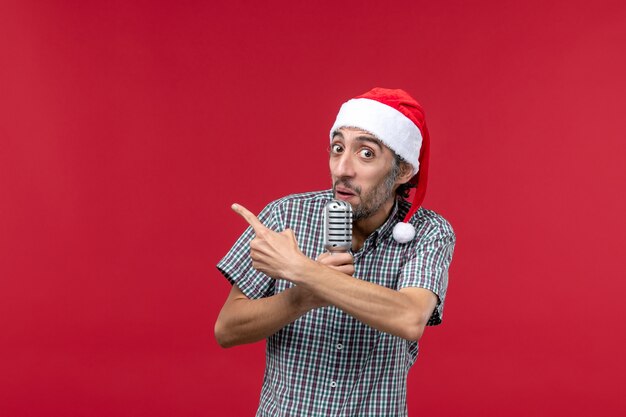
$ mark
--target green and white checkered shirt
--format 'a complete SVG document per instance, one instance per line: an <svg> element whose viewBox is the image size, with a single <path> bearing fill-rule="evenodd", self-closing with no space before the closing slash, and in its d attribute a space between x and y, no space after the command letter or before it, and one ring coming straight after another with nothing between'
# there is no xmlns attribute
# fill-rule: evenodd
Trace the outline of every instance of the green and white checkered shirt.
<svg viewBox="0 0 626 417"><path fill-rule="evenodd" d="M371 328L335 307L331 306L312 310L267 339L265 374L257 416L406 416L406 383L408 371L418 356L418 344ZM408 211L410 204L399 199L387 221L366 239L364 246L354 255L355 277L397 290L407 287L427 288L438 296L439 302L428 323L433 326L441 323L448 280L448 270L453 254L455 235L449 223L435 212L420 208L410 220L417 232L415 239L407 244L397 243L392 236L392 228ZM303 253L314 260L323 252L323 208L333 195L329 190L288 196L270 203L259 215L260 221L275 231L292 228ZM251 299L272 296L293 285L285 280L274 280L252 268L249 256L249 243L255 234L249 227L217 266L225 277Z"/></svg>

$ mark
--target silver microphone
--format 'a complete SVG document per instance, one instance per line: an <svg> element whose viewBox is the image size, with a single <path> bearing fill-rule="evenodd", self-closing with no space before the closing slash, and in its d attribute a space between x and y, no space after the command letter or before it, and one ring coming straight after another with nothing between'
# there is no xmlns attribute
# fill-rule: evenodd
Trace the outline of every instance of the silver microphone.
<svg viewBox="0 0 626 417"><path fill-rule="evenodd" d="M324 246L326 250L332 253L337 252L346 252L351 249L352 239L352 208L350 204L344 201L338 200L331 200L324 208Z"/></svg>

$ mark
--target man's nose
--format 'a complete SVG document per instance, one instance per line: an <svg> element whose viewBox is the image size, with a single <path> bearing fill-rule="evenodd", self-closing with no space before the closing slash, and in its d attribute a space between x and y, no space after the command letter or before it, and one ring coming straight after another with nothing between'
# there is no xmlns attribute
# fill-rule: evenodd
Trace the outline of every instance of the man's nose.
<svg viewBox="0 0 626 417"><path fill-rule="evenodd" d="M354 170L354 162L352 159L352 155L346 152L340 157L336 166L336 170L335 175L339 177L353 177L355 173Z"/></svg>

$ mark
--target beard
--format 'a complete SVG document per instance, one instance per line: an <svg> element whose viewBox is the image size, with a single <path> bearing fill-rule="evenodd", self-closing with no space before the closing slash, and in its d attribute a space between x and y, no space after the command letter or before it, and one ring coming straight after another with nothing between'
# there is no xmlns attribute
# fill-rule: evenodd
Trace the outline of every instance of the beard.
<svg viewBox="0 0 626 417"><path fill-rule="evenodd" d="M338 179L333 185L333 195L336 196L336 187L340 185L351 190L359 197L360 203L352 206L353 212L353 220L359 220L368 218L377 213L380 209L391 197L394 193L394 188L395 182L400 173L395 164L383 179L370 190L366 193L362 193L362 188L354 185L347 179Z"/></svg>

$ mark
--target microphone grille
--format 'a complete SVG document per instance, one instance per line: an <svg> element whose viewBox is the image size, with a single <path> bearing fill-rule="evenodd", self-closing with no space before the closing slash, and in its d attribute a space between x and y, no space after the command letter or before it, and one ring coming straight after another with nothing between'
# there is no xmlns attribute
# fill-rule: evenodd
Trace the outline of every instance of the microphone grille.
<svg viewBox="0 0 626 417"><path fill-rule="evenodd" d="M331 252L346 252L351 249L352 239L352 221L353 217L352 208L350 204L344 201L338 200L332 200L326 204L324 211L324 245L325 249Z"/></svg>

